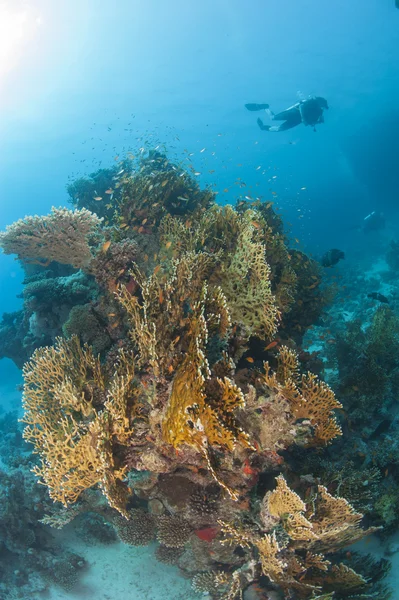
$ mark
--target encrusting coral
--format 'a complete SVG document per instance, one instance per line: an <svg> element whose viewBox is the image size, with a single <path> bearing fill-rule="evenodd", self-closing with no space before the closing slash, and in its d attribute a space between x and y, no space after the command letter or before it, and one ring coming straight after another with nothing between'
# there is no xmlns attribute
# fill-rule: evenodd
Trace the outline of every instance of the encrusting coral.
<svg viewBox="0 0 399 600"><path fill-rule="evenodd" d="M305 501L279 475L276 490L271 491L271 479L282 470L289 476L290 466L281 453L293 445L305 449L327 445L342 433L333 411L341 406L329 386L301 367L299 339L311 322L309 315L300 320L301 306L300 290L305 288L315 315L323 304L318 278L307 281L302 259L293 260L278 219L269 205L216 206L212 190L201 190L194 178L156 151L143 159L135 171L126 164L119 169L93 175L92 180L70 188L77 211L54 210L51 216L33 218L49 236L40 251L36 238L20 224L12 226L0 239L5 252L16 252L22 261L65 262L82 271L96 292L68 311L60 327L65 337L54 339L53 346L38 347L24 366L25 437L41 460L34 470L56 503L84 505L81 495L91 488L100 489L111 508L117 511L113 521L121 540L134 545L148 543L157 535L159 560L176 564L193 579L196 589L225 600L243 598L243 590L260 580L263 591L278 590L295 598L327 597L333 591L365 589L366 583L352 569L336 560L331 554L369 533L360 527L361 516L343 498L335 498L320 484ZM91 197L97 177L109 199L105 209L100 208L103 196ZM73 224L73 252L63 218ZM98 204L98 216L85 210L85 197L93 211Z"/></svg>

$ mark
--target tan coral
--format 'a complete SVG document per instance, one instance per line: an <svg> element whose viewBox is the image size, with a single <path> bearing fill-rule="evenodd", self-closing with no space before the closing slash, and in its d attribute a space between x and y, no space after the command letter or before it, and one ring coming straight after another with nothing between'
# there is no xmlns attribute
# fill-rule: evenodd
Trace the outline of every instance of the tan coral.
<svg viewBox="0 0 399 600"><path fill-rule="evenodd" d="M275 517L279 517L282 521L283 525L291 539L298 540L310 540L316 537L312 529L312 524L305 518L304 514L306 506L299 496L292 490L290 489L282 475L276 477L277 487L268 497L268 510L269 514Z"/></svg>
<svg viewBox="0 0 399 600"><path fill-rule="evenodd" d="M281 549L277 541L275 531L271 535L266 534L256 541L256 546L259 552L260 562L263 574L270 578L271 582L280 582L284 577L284 572L287 565L284 561L277 557Z"/></svg>
<svg viewBox="0 0 399 600"><path fill-rule="evenodd" d="M7 227L6 231L0 234L0 244L5 254L17 254L19 258L27 262L48 265L52 260L64 264L69 264L77 268L87 269L93 256L89 243L89 236L96 232L102 220L95 214L86 209L74 210L52 207L52 213L45 216L28 216L19 220Z"/></svg>

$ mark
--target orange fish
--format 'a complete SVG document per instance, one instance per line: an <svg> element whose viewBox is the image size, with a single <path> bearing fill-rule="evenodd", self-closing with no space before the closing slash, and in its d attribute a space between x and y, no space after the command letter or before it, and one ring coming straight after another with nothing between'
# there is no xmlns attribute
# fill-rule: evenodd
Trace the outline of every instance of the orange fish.
<svg viewBox="0 0 399 600"><path fill-rule="evenodd" d="M254 363L254 359L251 357L246 357L246 360L250 363Z"/></svg>
<svg viewBox="0 0 399 600"><path fill-rule="evenodd" d="M280 341L276 340L268 344L264 349L264 351L267 351L273 348L278 345L279 342Z"/></svg>
<svg viewBox="0 0 399 600"><path fill-rule="evenodd" d="M103 198L99 196L97 196L92 198L96 201L101 201Z"/></svg>
<svg viewBox="0 0 399 600"><path fill-rule="evenodd" d="M111 244L111 240L109 240L105 242L102 247L102 252L106 252L109 248Z"/></svg>
<svg viewBox="0 0 399 600"><path fill-rule="evenodd" d="M165 244L166 249L169 249L171 247L172 243L173 242L169 241Z"/></svg>
<svg viewBox="0 0 399 600"><path fill-rule="evenodd" d="M105 192L105 194L112 194L113 192L113 190L111 189L107 189Z"/></svg>

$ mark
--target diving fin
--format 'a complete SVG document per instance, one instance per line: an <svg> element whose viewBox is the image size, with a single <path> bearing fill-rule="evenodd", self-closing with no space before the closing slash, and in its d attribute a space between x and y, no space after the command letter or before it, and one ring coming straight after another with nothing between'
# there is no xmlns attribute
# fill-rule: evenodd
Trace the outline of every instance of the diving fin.
<svg viewBox="0 0 399 600"><path fill-rule="evenodd" d="M245 104L246 109L250 111L254 111L265 110L269 108L269 104L259 104L251 103L249 104Z"/></svg>

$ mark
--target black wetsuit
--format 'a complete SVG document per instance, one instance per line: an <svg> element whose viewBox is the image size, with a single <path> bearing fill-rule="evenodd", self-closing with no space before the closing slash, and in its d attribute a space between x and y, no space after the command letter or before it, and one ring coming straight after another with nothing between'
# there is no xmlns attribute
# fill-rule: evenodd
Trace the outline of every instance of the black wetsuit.
<svg viewBox="0 0 399 600"><path fill-rule="evenodd" d="M324 98L318 97L313 97L303 101L299 102L285 110L277 114L273 113L269 108L269 104L249 104L245 105L248 110L252 111L265 110L273 121L284 121L279 125L265 125L261 119L256 120L262 130L278 132L290 129L302 123L313 127L317 124L324 122L323 109L328 108L327 102Z"/></svg>

